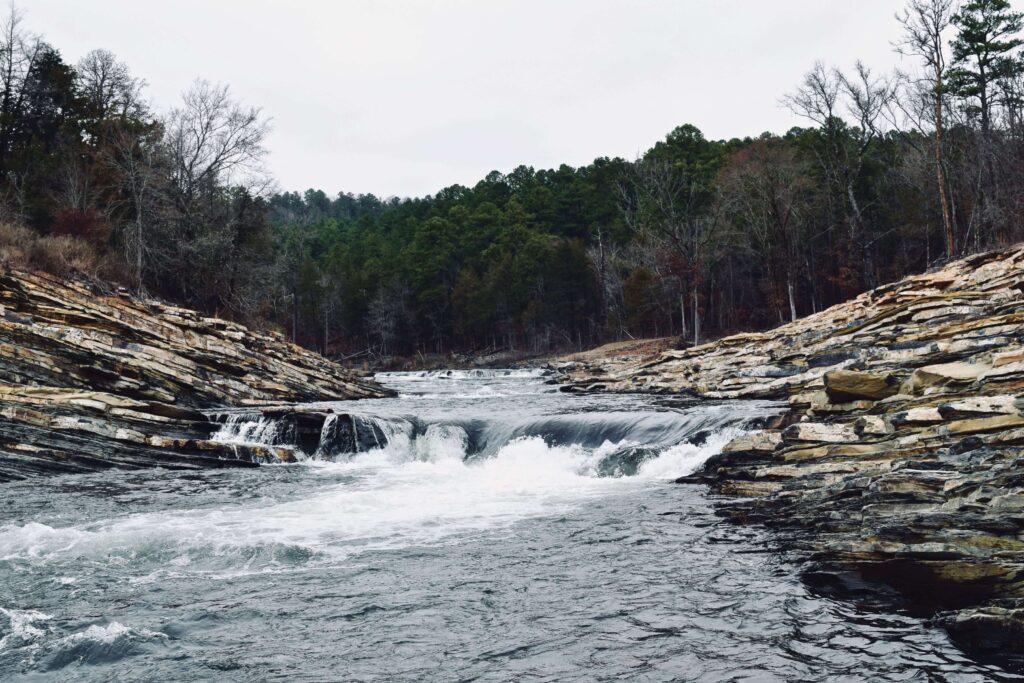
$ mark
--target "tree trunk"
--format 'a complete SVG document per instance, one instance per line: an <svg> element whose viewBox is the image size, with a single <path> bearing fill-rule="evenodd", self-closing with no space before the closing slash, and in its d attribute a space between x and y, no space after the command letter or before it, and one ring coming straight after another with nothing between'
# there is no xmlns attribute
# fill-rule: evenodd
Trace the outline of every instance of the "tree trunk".
<svg viewBox="0 0 1024 683"><path fill-rule="evenodd" d="M696 288L692 292L693 302L693 317L694 339L694 346L699 346L700 323L700 319L698 305L698 294Z"/></svg>
<svg viewBox="0 0 1024 683"><path fill-rule="evenodd" d="M137 217L136 232L137 230L136 239L135 270L136 290L140 295L143 291L143 253L144 249L143 240L143 228L141 215L141 211Z"/></svg>
<svg viewBox="0 0 1024 683"><path fill-rule="evenodd" d="M680 293L679 300L681 319L681 338L686 338L688 331L686 319L686 310L685 297L683 293Z"/></svg>
<svg viewBox="0 0 1024 683"><path fill-rule="evenodd" d="M943 218L947 257L952 259L956 252L956 242L951 208L947 191L947 185L943 159L942 143L943 131L943 112L941 88L941 72L937 71L936 75L935 108L935 152L936 174Z"/></svg>
<svg viewBox="0 0 1024 683"><path fill-rule="evenodd" d="M791 316L791 320L794 321L797 319L797 314L794 296L794 286L791 278L787 278L787 285L789 304Z"/></svg>

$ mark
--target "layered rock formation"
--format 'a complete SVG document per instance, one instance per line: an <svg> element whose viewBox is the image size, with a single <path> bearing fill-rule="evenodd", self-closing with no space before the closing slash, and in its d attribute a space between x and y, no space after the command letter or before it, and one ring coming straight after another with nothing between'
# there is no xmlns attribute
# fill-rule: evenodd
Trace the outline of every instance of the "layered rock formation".
<svg viewBox="0 0 1024 683"><path fill-rule="evenodd" d="M896 590L908 604L932 613L965 645L1003 653L1024 651L1024 556L1024 401L1019 397L1024 387L1024 247L970 257L934 271L868 292L851 301L765 333L739 335L691 349L670 351L655 357L563 366L568 391L636 391L678 393L711 398L772 399L789 402L774 429L737 438L687 482L703 482L722 495L721 512L739 522L768 524L781 530L779 537L805 561L806 578L817 586L852 591L881 582Z"/></svg>
<svg viewBox="0 0 1024 683"><path fill-rule="evenodd" d="M200 411L221 407L367 398L387 395L387 391L274 334L261 334L240 325L159 302L134 298L125 292L104 293L88 282L66 282L45 274L14 272L0 273L0 481L43 473L87 471L109 467L171 467L252 466L256 463L293 459L293 449L228 445L210 439L219 426Z"/></svg>

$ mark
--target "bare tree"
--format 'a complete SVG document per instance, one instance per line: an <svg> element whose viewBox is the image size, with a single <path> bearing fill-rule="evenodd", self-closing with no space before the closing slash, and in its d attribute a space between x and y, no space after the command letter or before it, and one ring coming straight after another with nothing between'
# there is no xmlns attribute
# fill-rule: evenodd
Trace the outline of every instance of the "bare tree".
<svg viewBox="0 0 1024 683"><path fill-rule="evenodd" d="M716 216L705 214L702 194L704 190L697 179L668 161L655 158L640 159L634 164L631 178L620 184L620 202L626 222L651 246L665 253L668 258L668 268L679 281L679 302L684 337L686 333L686 295L691 297L694 345L698 344L700 337L700 319L699 288L710 257L717 225Z"/></svg>
<svg viewBox="0 0 1024 683"><path fill-rule="evenodd" d="M27 86L35 65L42 55L45 47L41 38L28 32L23 26L23 14L12 4L7 16L0 24L0 172L7 173L10 154L24 116L28 91ZM17 178L9 178L15 197L20 196L22 181Z"/></svg>
<svg viewBox="0 0 1024 683"><path fill-rule="evenodd" d="M147 115L148 108L143 98L142 92L146 84L144 80L133 76L126 64L118 60L114 54L106 50L98 49L88 53L77 63L76 70L79 89L88 104L90 112L97 120L133 118L140 119Z"/></svg>
<svg viewBox="0 0 1024 683"><path fill-rule="evenodd" d="M145 271L152 262L161 265L172 257L171 246L163 233L164 239L156 239L164 231L169 212L166 203L166 159L160 141L160 128L154 125L140 132L133 127L119 127L112 131L104 148L106 163L116 171L119 194L128 205L127 213L130 217L123 230L125 257L133 276L133 284L139 292L144 291Z"/></svg>
<svg viewBox="0 0 1024 683"><path fill-rule="evenodd" d="M795 92L783 98L783 103L796 114L817 124L825 135L827 154L818 158L826 174L843 196L846 204L848 231L851 242L864 246L864 209L857 195L857 186L869 148L881 134L881 126L886 105L893 95L893 86L886 79L873 75L870 69L858 60L852 75L846 75L837 69L827 69L820 61L805 75L803 83ZM839 115L842 108L857 124L851 128L846 127Z"/></svg>
<svg viewBox="0 0 1024 683"><path fill-rule="evenodd" d="M895 47L901 54L920 58L925 70L920 80L927 84L932 102L932 124L934 132L934 150L935 170L943 221L947 256L951 258L956 252L956 236L946 177L943 149L944 117L944 94L947 70L944 35L951 22L953 11L953 0L909 0L903 12L897 14L897 18L904 26L903 38Z"/></svg>
<svg viewBox="0 0 1024 683"><path fill-rule="evenodd" d="M759 257L774 291L780 279L784 285L790 320L797 319L795 284L801 262L800 248L805 240L811 205L812 186L806 165L799 160L791 149L772 141L759 141L735 155L721 177L719 197L721 208L730 221L736 225L738 234L747 239L738 241L752 256ZM781 296L777 296L779 307L779 316L781 321Z"/></svg>
<svg viewBox="0 0 1024 683"><path fill-rule="evenodd" d="M262 183L266 180L261 163L266 153L264 141L270 127L259 107L246 107L231 98L227 85L214 85L204 80L198 80L184 93L182 104L167 116L165 138L171 165L171 177L177 203L188 229L195 218L196 204L204 188L219 184Z"/></svg>

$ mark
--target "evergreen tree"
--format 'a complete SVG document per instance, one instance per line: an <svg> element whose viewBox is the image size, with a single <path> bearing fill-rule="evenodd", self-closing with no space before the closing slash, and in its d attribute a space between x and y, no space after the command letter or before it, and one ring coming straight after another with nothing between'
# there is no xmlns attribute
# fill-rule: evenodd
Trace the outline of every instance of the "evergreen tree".
<svg viewBox="0 0 1024 683"><path fill-rule="evenodd" d="M1008 0L969 0L952 18L952 22L960 31L951 44L953 59L949 76L949 89L954 95L973 101L969 110L979 115L982 134L987 137L991 128L994 89L997 83L1010 80L1024 72L1024 64L1014 52L1024 41L1016 36L1024 26L1024 14L1012 11Z"/></svg>

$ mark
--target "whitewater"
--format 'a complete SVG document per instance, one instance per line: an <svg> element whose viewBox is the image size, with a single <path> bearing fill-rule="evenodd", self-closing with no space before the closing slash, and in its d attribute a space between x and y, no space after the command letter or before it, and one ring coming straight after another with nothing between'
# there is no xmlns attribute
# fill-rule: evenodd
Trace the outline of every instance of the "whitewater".
<svg viewBox="0 0 1024 683"><path fill-rule="evenodd" d="M294 464L207 472L113 471L7 485L0 494L0 680L316 680L372 681L991 680L1007 675L964 657L940 631L911 616L882 612L817 594L804 585L761 530L734 526L715 516L714 503L700 486L674 484L737 436L781 409L770 403L709 403L645 396L572 396L560 393L540 370L383 373L378 379L398 392L397 398L310 406L350 421L366 436L356 453L335 453L325 436ZM281 424L252 410L219 412L220 441L274 445L281 440Z"/></svg>

